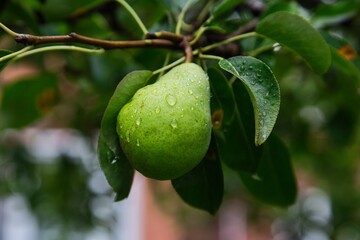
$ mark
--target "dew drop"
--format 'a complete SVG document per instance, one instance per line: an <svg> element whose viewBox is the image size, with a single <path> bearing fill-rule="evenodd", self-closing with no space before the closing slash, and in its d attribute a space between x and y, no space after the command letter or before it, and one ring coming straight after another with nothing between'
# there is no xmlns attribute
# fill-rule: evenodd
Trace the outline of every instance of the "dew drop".
<svg viewBox="0 0 360 240"><path fill-rule="evenodd" d="M176 119L174 118L171 123L172 124L170 124L173 129L176 129L178 127Z"/></svg>
<svg viewBox="0 0 360 240"><path fill-rule="evenodd" d="M253 70L253 66L249 66L249 70Z"/></svg>
<svg viewBox="0 0 360 240"><path fill-rule="evenodd" d="M244 65L243 67L242 65L240 68L241 71L244 71L245 69Z"/></svg>
<svg viewBox="0 0 360 240"><path fill-rule="evenodd" d="M194 107L191 107L191 110L194 110Z"/></svg>
<svg viewBox="0 0 360 240"><path fill-rule="evenodd" d="M158 114L161 112L160 106L159 108L158 106L155 110L155 113Z"/></svg>
<svg viewBox="0 0 360 240"><path fill-rule="evenodd" d="M262 139L265 140L267 136L266 136L265 132L262 136Z"/></svg>
<svg viewBox="0 0 360 240"><path fill-rule="evenodd" d="M139 126L141 123L141 118L139 117L136 121L136 125Z"/></svg>
<svg viewBox="0 0 360 240"><path fill-rule="evenodd" d="M189 94L191 94L192 96L193 92L191 89L190 89L188 90Z"/></svg>
<svg viewBox="0 0 360 240"><path fill-rule="evenodd" d="M246 72L246 75L249 76L252 74L250 72Z"/></svg>
<svg viewBox="0 0 360 240"><path fill-rule="evenodd" d="M114 158L111 162L111 164L115 164L117 162L117 158Z"/></svg>
<svg viewBox="0 0 360 240"><path fill-rule="evenodd" d="M140 145L139 138L138 140L137 138L136 144L139 148Z"/></svg>
<svg viewBox="0 0 360 240"><path fill-rule="evenodd" d="M165 98L167 103L171 106L174 106L175 105L177 100L176 101L176 97L170 94L168 94Z"/></svg>

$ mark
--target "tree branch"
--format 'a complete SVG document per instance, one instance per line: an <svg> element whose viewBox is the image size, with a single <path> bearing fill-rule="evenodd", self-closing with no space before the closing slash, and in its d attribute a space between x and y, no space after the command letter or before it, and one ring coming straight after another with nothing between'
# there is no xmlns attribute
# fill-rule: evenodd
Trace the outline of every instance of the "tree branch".
<svg viewBox="0 0 360 240"><path fill-rule="evenodd" d="M123 41L117 41L103 40L89 37L74 33L71 33L67 35L51 36L38 36L27 34L18 34L15 38L15 42L26 45L37 45L53 43L79 43L98 47L109 50L112 49L137 48L138 47L155 47L164 48L181 49L180 45L166 39L147 39L143 40Z"/></svg>

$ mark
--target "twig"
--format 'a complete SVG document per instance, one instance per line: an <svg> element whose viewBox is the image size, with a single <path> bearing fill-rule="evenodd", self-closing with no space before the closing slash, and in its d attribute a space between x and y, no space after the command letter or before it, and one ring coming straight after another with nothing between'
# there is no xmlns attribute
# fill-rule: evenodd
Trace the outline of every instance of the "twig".
<svg viewBox="0 0 360 240"><path fill-rule="evenodd" d="M15 32L10 29L0 22L0 28L2 28L6 33L15 38L15 37L19 34Z"/></svg>
<svg viewBox="0 0 360 240"><path fill-rule="evenodd" d="M159 31L161 32L154 32L148 33L145 35L145 39L164 39L169 40L175 42L179 42L183 41L183 40L185 36L180 34L177 34L169 32L163 31Z"/></svg>
<svg viewBox="0 0 360 240"><path fill-rule="evenodd" d="M144 35L146 35L148 32L147 28L145 26L137 14L131 6L124 0L115 0L124 6L128 12L129 12L136 22L141 29Z"/></svg>
<svg viewBox="0 0 360 240"><path fill-rule="evenodd" d="M181 33L181 29L184 19L186 11L187 11L193 2L195 0L188 0L180 13L178 17L178 19L175 31L176 34L180 34Z"/></svg>
<svg viewBox="0 0 360 240"><path fill-rule="evenodd" d="M33 49L29 51L18 54L18 55L11 59L11 61L15 61L21 58L22 58L35 54L42 52L58 50L78 51L80 52L96 54L100 54L104 52L104 49L90 49L74 46L48 46L44 47Z"/></svg>
<svg viewBox="0 0 360 240"><path fill-rule="evenodd" d="M248 33L247 33L235 36L213 44L209 45L205 47L200 48L200 52L205 52L213 49L219 46L235 41L246 38L251 37L261 37L263 36L255 32L250 32Z"/></svg>
<svg viewBox="0 0 360 240"><path fill-rule="evenodd" d="M10 60L12 58L17 56L18 55L28 51L32 49L34 47L32 46L28 46L20 50L4 56L0 58L0 62L7 61L5 60Z"/></svg>
<svg viewBox="0 0 360 240"><path fill-rule="evenodd" d="M225 58L219 56L213 55L211 55L199 53L199 57L203 59L208 59L217 60L221 60Z"/></svg>

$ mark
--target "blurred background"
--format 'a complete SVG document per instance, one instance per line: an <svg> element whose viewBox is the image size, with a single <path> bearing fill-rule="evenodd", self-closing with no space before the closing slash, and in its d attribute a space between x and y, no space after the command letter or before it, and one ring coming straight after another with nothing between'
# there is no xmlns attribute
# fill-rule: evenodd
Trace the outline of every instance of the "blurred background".
<svg viewBox="0 0 360 240"><path fill-rule="evenodd" d="M137 173L129 198L121 202L113 202L114 195L99 167L96 150L97 137L102 114L110 97L119 81L130 71L140 69L156 70L163 64L167 51L158 49L113 50L101 55L90 55L72 52L48 52L26 58L3 67L0 77L0 240L81 240L108 240L112 239L153 240L169 239L188 240L270 239L279 240L297 239L308 240L360 240L360 92L359 67L360 1L311 0L293 1L240 1L232 14L225 19L223 24L231 31L258 18L268 9L290 10L305 16L321 31L335 34L343 39L332 39L340 54L354 65L350 68L333 64L324 76L314 74L300 58L283 48L259 56L270 65L280 84L282 103L279 117L274 130L286 143L290 151L299 189L296 204L286 209L273 207L256 201L244 188L237 174L224 166L225 178L225 190L224 201L219 212L214 216L185 205L172 188L170 182L151 181ZM115 1L73 0L0 0L0 21L16 32L40 35L60 35L72 32L103 39L141 39L142 34L127 12ZM187 1L156 0L151 1L129 1L151 31L172 30L177 15ZM15 51L22 47L4 32L0 30L0 49ZM199 1L185 18L189 22L205 1ZM238 43L238 48L244 50L253 48L255 43L249 40Z"/></svg>

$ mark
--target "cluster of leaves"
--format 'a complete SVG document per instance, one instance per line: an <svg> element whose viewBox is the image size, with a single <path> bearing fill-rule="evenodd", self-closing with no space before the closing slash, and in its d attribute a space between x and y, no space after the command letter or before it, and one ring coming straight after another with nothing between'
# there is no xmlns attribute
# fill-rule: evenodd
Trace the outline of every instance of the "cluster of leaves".
<svg viewBox="0 0 360 240"><path fill-rule="evenodd" d="M173 186L183 200L191 205L205 210L211 213L215 213L221 204L223 192L223 176L220 161L221 160L238 173L247 189L258 199L274 205L283 206L291 205L296 200L296 185L289 154L284 144L274 135L270 135L276 120L280 105L280 91L277 81L270 68L261 60L248 56L238 56L220 60L219 66L241 81L241 85L238 81L230 83L222 73L215 68L209 68L208 72L210 79L213 93L212 104L212 111L214 138L207 154L201 163L191 171L180 178L172 180ZM137 71L129 74L120 82L105 112L101 127L101 134L99 142L100 160L105 174L117 195L116 199L120 200L128 196L131 186L134 171L128 162L120 147L116 133L116 117L122 106L126 104L137 90L147 84L152 75L151 71ZM327 71L331 63L331 53L330 46L316 29L302 17L295 14L283 11L277 11L271 14L271 9L256 26L256 32L272 44L279 43L301 56L317 74L322 74ZM216 6L203 27L211 26L212 21L232 8L235 1L224 1ZM348 67L352 67L352 63L347 63Z"/></svg>
<svg viewBox="0 0 360 240"><path fill-rule="evenodd" d="M206 68L211 81L212 99L213 138L207 155L200 165L187 174L172 181L174 188L186 203L213 213L217 211L223 198L225 165L239 175L244 185L255 198L274 205L287 206L293 203L296 197L296 183L288 150L276 133L288 140L294 155L306 158L332 159L336 162L334 153L345 158L349 153L341 149L350 141L356 130L359 112L356 104L359 100L356 91L360 77L357 54L348 42L331 32L339 32L356 44L349 31L356 35L359 28L349 29L341 23L357 14L356 1L340 1L335 4L319 4L315 10L306 10L296 2L270 1L258 9L248 1L225 0L221 1L196 1L187 11L184 20L192 25L183 33L199 37L199 48L222 40L239 32L255 30L255 34L239 42L226 44L210 53L225 58L219 62L200 58L198 62ZM69 54L58 54L67 61L60 71L47 68L33 78L1 86L1 111L0 130L25 127L43 117L58 104L67 110L66 122L54 117L55 126L64 126L78 129L88 138L101 123L101 134L99 140L99 151L101 167L116 195L116 201L128 196L131 187L134 171L128 163L119 146L115 129L117 113L138 89L155 80L153 72L145 70L131 72L136 69L156 69L161 66L169 50L151 48L122 51L109 51L101 55ZM63 1L53 0L20 2L7 0L0 3L1 21L15 29L40 35L60 35L75 32L102 39L139 39L143 36L137 29L136 22L127 20L132 17L115 2L91 1ZM186 3L162 0L152 1L128 1L153 31L174 31L174 23ZM328 130L309 130L317 121L307 117L310 127L300 120L292 121L296 109L300 109L319 101L329 116ZM332 174L336 173L337 178L343 178L335 163L325 164L314 161L317 169L328 169L323 173L329 180L329 185L336 186ZM354 165L349 163L339 167L347 173L345 182L340 185L356 195L348 183L353 173ZM304 85L286 82L286 78L297 79L296 73L308 79ZM326 135L327 142L314 147L309 139ZM41 54L30 59L39 66L43 66L47 56ZM330 87L326 88L313 79L327 79ZM349 208L350 204L341 202L337 211ZM342 195L342 189L338 187L334 192L338 200ZM3 50L0 55L5 57L17 51ZM59 74L62 70L71 82L63 81ZM210 11L205 17L197 13L206 8ZM172 52L171 59L179 58L179 52ZM280 90L283 101L279 116ZM2 61L0 66L1 70L10 62ZM118 79L125 75L113 93ZM8 50L19 46L9 45ZM355 21L348 26L358 26ZM5 154L0 147L0 157ZM299 128L290 128L293 124Z"/></svg>

